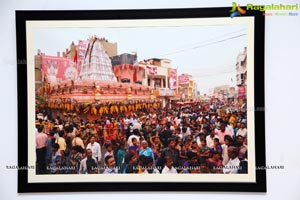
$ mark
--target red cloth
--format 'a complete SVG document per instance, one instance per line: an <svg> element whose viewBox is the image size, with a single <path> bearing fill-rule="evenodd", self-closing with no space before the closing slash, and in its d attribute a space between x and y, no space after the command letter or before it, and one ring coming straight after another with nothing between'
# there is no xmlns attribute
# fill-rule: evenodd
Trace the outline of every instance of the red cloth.
<svg viewBox="0 0 300 200"><path fill-rule="evenodd" d="M75 50L74 63L77 63L78 59L77 52L77 50Z"/></svg>
<svg viewBox="0 0 300 200"><path fill-rule="evenodd" d="M133 78L133 79L134 84L137 80L137 69L134 69Z"/></svg>

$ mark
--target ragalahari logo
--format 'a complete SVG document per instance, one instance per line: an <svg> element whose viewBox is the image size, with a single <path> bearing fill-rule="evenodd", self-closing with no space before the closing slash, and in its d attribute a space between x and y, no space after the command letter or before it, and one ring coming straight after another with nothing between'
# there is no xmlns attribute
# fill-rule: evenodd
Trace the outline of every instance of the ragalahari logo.
<svg viewBox="0 0 300 200"><path fill-rule="evenodd" d="M246 10L242 9L240 6L240 4L237 5L236 2L232 2L232 9L229 11L231 12L230 17L232 18L238 16L240 16L246 13Z"/></svg>

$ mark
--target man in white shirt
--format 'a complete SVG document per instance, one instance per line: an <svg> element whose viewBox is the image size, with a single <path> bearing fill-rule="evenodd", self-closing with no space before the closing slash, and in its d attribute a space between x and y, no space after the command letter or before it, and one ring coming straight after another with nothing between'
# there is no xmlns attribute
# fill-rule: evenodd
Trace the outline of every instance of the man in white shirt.
<svg viewBox="0 0 300 200"><path fill-rule="evenodd" d="M229 124L227 125L225 130L231 133L232 137L234 134L234 130L231 124Z"/></svg>
<svg viewBox="0 0 300 200"><path fill-rule="evenodd" d="M247 135L247 130L245 126L245 123L241 123L240 128L237 133L236 136L240 135L245 138Z"/></svg>
<svg viewBox="0 0 300 200"><path fill-rule="evenodd" d="M175 120L174 120L177 126L181 123L181 119L176 116Z"/></svg>
<svg viewBox="0 0 300 200"><path fill-rule="evenodd" d="M239 169L240 161L238 157L238 152L239 154L238 148L234 147L230 146L232 147L228 147L228 155L230 159L228 163L224 166L223 170L224 174L237 174Z"/></svg>
<svg viewBox="0 0 300 200"><path fill-rule="evenodd" d="M92 156L96 158L97 159L97 163L100 164L101 162L101 156L102 156L101 152L101 148L99 143L95 142L96 139L95 136L91 136L90 138L90 142L87 146L86 149L91 149L92 151Z"/></svg>
<svg viewBox="0 0 300 200"><path fill-rule="evenodd" d="M133 125L133 130L136 129L138 129L139 131L143 128L141 128L141 124L139 120L137 120Z"/></svg>
<svg viewBox="0 0 300 200"><path fill-rule="evenodd" d="M214 139L219 137L215 134L215 130L212 130L210 134L211 135L206 136L206 141L207 145L209 148L213 148L214 146Z"/></svg>

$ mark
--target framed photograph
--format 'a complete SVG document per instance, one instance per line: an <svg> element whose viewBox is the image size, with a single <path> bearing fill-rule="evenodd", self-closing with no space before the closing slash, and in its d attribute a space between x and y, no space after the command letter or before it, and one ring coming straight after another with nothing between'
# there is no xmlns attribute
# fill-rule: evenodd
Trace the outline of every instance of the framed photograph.
<svg viewBox="0 0 300 200"><path fill-rule="evenodd" d="M40 192L119 191L213 191L266 192L264 94L264 13L233 5L233 8L209 8L137 10L45 11L16 11L18 97L18 193Z"/></svg>

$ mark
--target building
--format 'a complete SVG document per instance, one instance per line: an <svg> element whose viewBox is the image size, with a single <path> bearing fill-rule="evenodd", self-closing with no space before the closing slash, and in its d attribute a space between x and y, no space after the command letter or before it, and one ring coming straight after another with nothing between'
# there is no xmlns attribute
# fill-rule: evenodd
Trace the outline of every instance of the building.
<svg viewBox="0 0 300 200"><path fill-rule="evenodd" d="M34 60L35 64L35 90L36 90L42 86L43 85L42 74L42 70L41 72L42 66L42 55L41 50L38 50L37 55L35 55L35 62Z"/></svg>
<svg viewBox="0 0 300 200"><path fill-rule="evenodd" d="M129 54L121 54L118 59L117 57L112 58L114 64L119 64L113 66L113 70L119 82L124 83L138 84L144 86L151 88L152 99L156 99L161 100L164 106L171 100L176 98L178 88L177 85L177 69L171 68L171 60L165 59L152 58L147 60L142 61L133 63L131 62L138 56ZM133 59L131 58L133 55Z"/></svg>
<svg viewBox="0 0 300 200"><path fill-rule="evenodd" d="M228 97L231 91L230 90L231 87L228 85L222 85L220 86L214 87L213 92L214 95L212 95L216 98L220 99L224 99Z"/></svg>
<svg viewBox="0 0 300 200"><path fill-rule="evenodd" d="M189 100L193 100L197 99L198 95L197 94L198 90L197 89L197 84L195 80L193 79L192 75L188 74L180 74L182 75L178 76L179 84L179 94L181 95L181 99L184 101Z"/></svg>
<svg viewBox="0 0 300 200"><path fill-rule="evenodd" d="M113 71L119 83L126 83L137 84L142 85L143 81L144 73L145 75L145 70L143 67L136 65L132 64L128 64L124 63L125 64L114 65L112 68ZM146 85L145 83L144 85Z"/></svg>
<svg viewBox="0 0 300 200"><path fill-rule="evenodd" d="M145 62L139 63L139 66L142 66L145 70L145 72L143 82L144 85L149 86L153 89L154 93L153 93L155 97L163 102L163 106L169 105L171 104L168 104L171 100L176 99L178 89L177 80L177 69L173 68L171 68L171 61L167 59L150 59Z"/></svg>
<svg viewBox="0 0 300 200"><path fill-rule="evenodd" d="M110 57L112 65L112 66L116 66L122 64L132 64L132 65L137 62L137 55L136 53L132 54L127 53L123 53L123 54Z"/></svg>
<svg viewBox="0 0 300 200"><path fill-rule="evenodd" d="M163 67L170 68L171 66L171 60L167 59L153 58L151 58L143 61L146 63L152 65Z"/></svg>
<svg viewBox="0 0 300 200"><path fill-rule="evenodd" d="M238 99L242 100L246 99L247 78L247 47L245 47L243 52L241 53L237 56L236 69L236 82L238 89Z"/></svg>

